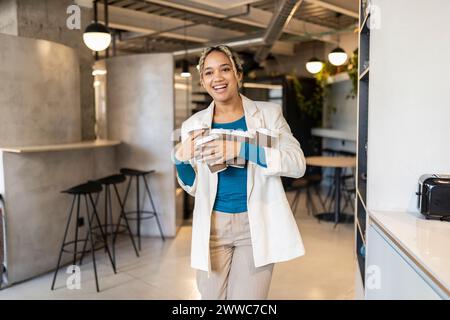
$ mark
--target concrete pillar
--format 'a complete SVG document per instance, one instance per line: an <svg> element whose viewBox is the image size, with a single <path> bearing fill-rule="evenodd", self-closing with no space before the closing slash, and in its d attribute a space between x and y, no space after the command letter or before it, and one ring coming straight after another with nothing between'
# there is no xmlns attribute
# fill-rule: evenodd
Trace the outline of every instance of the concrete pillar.
<svg viewBox="0 0 450 320"><path fill-rule="evenodd" d="M94 128L95 122L94 93L92 71L92 67L94 60L92 53L84 44L82 38L83 31L91 21L93 16L91 8L81 7L81 26L80 30L70 30L66 25L66 21L69 16L66 12L67 7L74 4L74 0L2 0L0 3L0 33L5 33L30 38L47 40L63 44L76 50L78 56L80 68L80 90L82 122L82 136L83 140L95 139L95 132Z"/></svg>
<svg viewBox="0 0 450 320"><path fill-rule="evenodd" d="M180 212L177 219L175 203L176 187L176 182L174 166L171 160L171 152L174 144L171 139L174 128L174 77L173 58L171 54L140 54L136 55L114 57L106 60L107 79L108 129L108 138L120 140L124 143L117 148L117 166L122 167L128 167L145 170L150 169L155 169L157 174L150 176L150 187L157 210L162 220L164 233L168 236L175 236L176 228L181 222ZM143 235L159 236L155 219L144 221L141 231ZM136 207L134 184L127 203L127 210L131 210ZM149 209L149 201L147 197L141 199L147 210Z"/></svg>
<svg viewBox="0 0 450 320"><path fill-rule="evenodd" d="M81 137L79 74L78 58L75 50L60 44L43 40L38 40L8 35L0 33L0 51L1 55L0 74L2 81L0 88L0 147L41 145L76 142L80 141Z"/></svg>

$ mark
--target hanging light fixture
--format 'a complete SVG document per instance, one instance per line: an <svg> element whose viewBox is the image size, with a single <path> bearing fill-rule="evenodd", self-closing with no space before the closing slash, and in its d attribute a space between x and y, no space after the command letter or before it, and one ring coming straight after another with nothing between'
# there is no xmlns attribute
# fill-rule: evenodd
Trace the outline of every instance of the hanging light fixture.
<svg viewBox="0 0 450 320"><path fill-rule="evenodd" d="M192 77L191 76L191 74L189 70L189 63L187 58L187 54L186 37L186 18L185 16L184 25L184 43L185 53L185 57L182 61L182 68L181 77L186 78Z"/></svg>
<svg viewBox="0 0 450 320"><path fill-rule="evenodd" d="M99 23L93 23L88 25L83 35L83 40L86 46L93 51L102 51L109 47L111 40L111 35L108 29L103 25Z"/></svg>
<svg viewBox="0 0 450 320"><path fill-rule="evenodd" d="M189 63L187 59L183 59L182 62L182 68L181 77L186 78L192 77L191 76L191 74L189 70Z"/></svg>
<svg viewBox="0 0 450 320"><path fill-rule="evenodd" d="M344 64L347 60L348 56L347 54L342 48L338 47L337 47L330 52L328 56L330 63L336 66L340 66Z"/></svg>
<svg viewBox="0 0 450 320"><path fill-rule="evenodd" d="M107 0L105 3L105 25L98 22L97 11L97 1L94 1L94 22L87 26L83 35L83 40L86 46L93 51L102 51L108 48L111 42L111 35L109 30L107 26L108 25L107 12Z"/></svg>
<svg viewBox="0 0 450 320"><path fill-rule="evenodd" d="M317 57L313 57L306 63L306 67L307 71L313 74L315 74L321 71L323 67L323 62L319 59Z"/></svg>
<svg viewBox="0 0 450 320"><path fill-rule="evenodd" d="M314 41L313 46L313 58L312 58L306 63L306 67L307 71L313 74L315 74L321 71L323 67L323 62L319 59L316 56L316 46Z"/></svg>
<svg viewBox="0 0 450 320"><path fill-rule="evenodd" d="M348 56L346 52L339 46L340 40L340 36L338 32L338 46L334 49L328 54L328 58L331 64L335 66L340 66L344 64L347 60ZM337 14L338 20L338 29L340 29L340 18L341 14L339 13Z"/></svg>

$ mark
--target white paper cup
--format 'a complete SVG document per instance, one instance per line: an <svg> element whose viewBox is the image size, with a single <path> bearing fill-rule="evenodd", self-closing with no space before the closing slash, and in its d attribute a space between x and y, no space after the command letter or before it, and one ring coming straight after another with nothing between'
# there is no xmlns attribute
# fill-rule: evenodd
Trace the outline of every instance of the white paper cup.
<svg viewBox="0 0 450 320"><path fill-rule="evenodd" d="M251 132L239 130L234 130L230 133L229 138L229 140L238 141L236 142L245 143L249 143L250 141L254 136ZM246 160L240 157L237 157L228 161L227 160L227 164L233 167L241 168L245 168Z"/></svg>
<svg viewBox="0 0 450 320"><path fill-rule="evenodd" d="M258 128L255 133L255 143L260 147L267 147L271 148L274 144L274 140L278 138L278 134L275 132L271 130L264 128Z"/></svg>
<svg viewBox="0 0 450 320"><path fill-rule="evenodd" d="M213 141L220 138L219 134L210 134L210 135L203 138L201 138L196 142L196 146L201 146L211 141ZM218 164L212 165L207 163L209 169L211 173L214 173L219 172L224 170L228 167L227 166L224 162L224 164ZM204 161L200 158L201 159L197 159L197 161L202 161L200 162Z"/></svg>

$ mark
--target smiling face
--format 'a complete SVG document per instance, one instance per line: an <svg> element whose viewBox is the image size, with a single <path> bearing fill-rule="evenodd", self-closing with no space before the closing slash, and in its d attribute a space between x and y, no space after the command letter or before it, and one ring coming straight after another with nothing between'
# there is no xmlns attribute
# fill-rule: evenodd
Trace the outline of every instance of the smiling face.
<svg viewBox="0 0 450 320"><path fill-rule="evenodd" d="M242 73L238 73L233 69L233 65L227 55L219 51L211 51L205 59L203 69L201 73L201 81L202 85L213 98L217 102L225 103L230 101L239 95L238 90L240 82L242 78Z"/></svg>

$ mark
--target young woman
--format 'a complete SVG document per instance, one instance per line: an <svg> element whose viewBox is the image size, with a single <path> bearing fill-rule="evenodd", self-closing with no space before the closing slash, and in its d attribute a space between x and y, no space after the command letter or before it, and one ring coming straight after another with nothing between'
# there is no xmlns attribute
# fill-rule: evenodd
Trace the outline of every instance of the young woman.
<svg viewBox="0 0 450 320"><path fill-rule="evenodd" d="M214 100L209 107L193 115L183 123L181 131L182 141L175 150L175 157L179 183L188 193L195 197L192 231L191 266L197 270L197 283L202 299L267 299L274 263L288 260L304 255L304 248L300 234L282 186L280 176L299 178L303 175L306 167L304 157L298 141L293 136L278 104L253 101L239 94L243 73L242 63L236 54L225 45L206 48L201 56L198 67L202 85ZM275 147L264 147L249 143L218 139L196 148L195 144L204 132L201 128L212 129L217 128L241 130L253 130L264 128L278 133ZM246 164L244 168L230 166L218 173L211 173L207 164L222 164L237 158L243 159Z"/></svg>

